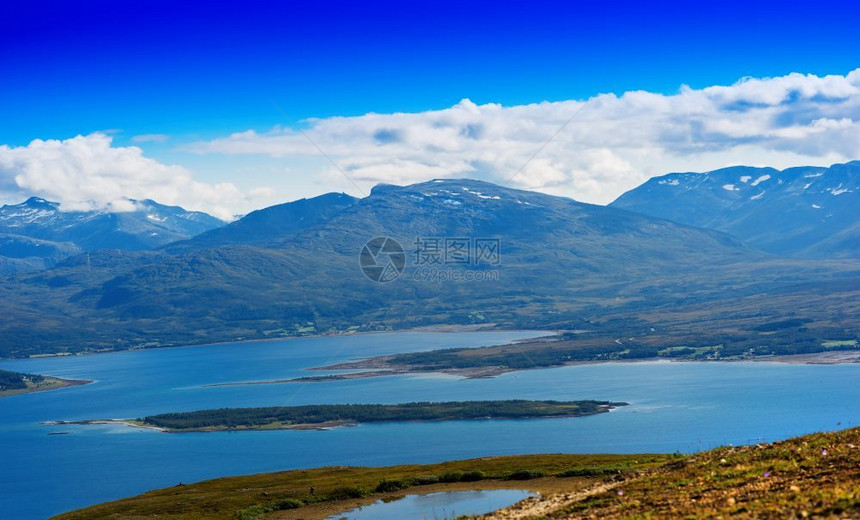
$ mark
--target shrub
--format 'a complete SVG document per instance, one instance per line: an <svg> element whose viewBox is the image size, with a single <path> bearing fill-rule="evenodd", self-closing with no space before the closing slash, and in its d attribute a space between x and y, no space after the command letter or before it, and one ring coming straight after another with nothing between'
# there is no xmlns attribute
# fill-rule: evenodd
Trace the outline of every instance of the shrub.
<svg viewBox="0 0 860 520"><path fill-rule="evenodd" d="M327 500L342 500L359 498L363 498L369 494L366 490L352 486L342 486L334 489L326 496Z"/></svg>
<svg viewBox="0 0 860 520"><path fill-rule="evenodd" d="M485 478L485 474L483 472L475 470L476 471L469 471L462 474L460 480L462 482L474 482L482 480Z"/></svg>
<svg viewBox="0 0 860 520"><path fill-rule="evenodd" d="M397 491L409 487L409 483L402 480L389 480L383 479L378 485L375 490L377 492L388 492Z"/></svg>
<svg viewBox="0 0 860 520"><path fill-rule="evenodd" d="M543 477L544 473L540 471L524 470L518 470L506 476L504 480L529 480Z"/></svg>
<svg viewBox="0 0 860 520"><path fill-rule="evenodd" d="M458 472L446 472L439 476L438 482L443 483L449 483L460 482L462 477L462 473Z"/></svg>
<svg viewBox="0 0 860 520"><path fill-rule="evenodd" d="M260 504L256 504L256 505L240 510L235 513L235 520L261 520L268 511L266 507Z"/></svg>
<svg viewBox="0 0 860 520"><path fill-rule="evenodd" d="M556 476L561 478L570 477L596 477L620 474L625 470L623 468L615 466L611 467L585 467L570 469L560 473Z"/></svg>
<svg viewBox="0 0 860 520"><path fill-rule="evenodd" d="M306 504L302 501L294 498L289 498L278 501L273 508L276 510L283 510L296 509L304 506Z"/></svg>
<svg viewBox="0 0 860 520"><path fill-rule="evenodd" d="M266 514L274 511L281 510L297 509L306 505L303 501L292 498L288 498L279 501L273 504L256 504L247 508L235 512L235 520L262 520Z"/></svg>
<svg viewBox="0 0 860 520"><path fill-rule="evenodd" d="M413 486L417 486L435 484L440 482L440 477L435 475L426 475L422 476L418 476L411 479L411 483Z"/></svg>

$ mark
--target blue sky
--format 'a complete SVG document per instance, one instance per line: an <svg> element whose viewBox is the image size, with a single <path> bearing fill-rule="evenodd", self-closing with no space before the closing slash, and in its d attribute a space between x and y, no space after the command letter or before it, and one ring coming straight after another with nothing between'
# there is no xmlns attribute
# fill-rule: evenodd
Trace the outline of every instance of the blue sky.
<svg viewBox="0 0 860 520"><path fill-rule="evenodd" d="M363 2L243 2L227 7L218 2L186 5L182 2L63 2L23 2L10 6L0 22L0 58L3 62L0 143L23 144L34 138L63 138L104 129L122 129L124 134L185 133L203 136L288 123L269 103L274 100L292 119L446 108L467 97L478 104L492 102L508 105L588 97L598 93L639 89L670 94L684 84L696 87L732 83L743 76L764 77L789 73L844 74L857 66L860 46L856 7L849 2L658 2L654 5L608 2L386 2L365 6Z"/></svg>
<svg viewBox="0 0 860 520"><path fill-rule="evenodd" d="M233 182L246 192L252 185L275 187L272 200L320 191L307 182L291 193L281 181L266 183L263 173L325 169L324 159L283 154L254 154L227 158L188 153L186 143L215 140L239 131L267 132L276 125L313 127L302 119L447 110L466 98L477 105L496 103L508 107L548 101L585 100L602 93L639 91L675 95L684 84L696 89L733 84L743 77L770 78L795 72L817 76L846 75L860 65L860 31L856 29L857 8L849 2L662 2L637 4L620 2L373 2L236 3L232 6L175 2L49 2L8 4L0 21L0 118L0 144L18 148L36 139L66 139L101 131L113 137L112 146L139 145L147 157L185 167L206 183ZM236 181L249 168L252 173Z"/></svg>

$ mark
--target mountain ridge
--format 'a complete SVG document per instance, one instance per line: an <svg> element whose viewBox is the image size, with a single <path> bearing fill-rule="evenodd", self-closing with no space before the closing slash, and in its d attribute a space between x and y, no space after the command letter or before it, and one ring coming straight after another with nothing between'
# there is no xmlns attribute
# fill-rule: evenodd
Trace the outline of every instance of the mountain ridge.
<svg viewBox="0 0 860 520"><path fill-rule="evenodd" d="M727 232L768 253L803 258L860 258L860 232L856 208L860 206L860 160L825 167L805 166L782 170L741 166L730 167L703 173L674 173L655 177L617 198L610 206L690 225Z"/></svg>
<svg viewBox="0 0 860 520"><path fill-rule="evenodd" d="M7 274L23 271L36 271L54 266L66 258L75 254L103 249L115 249L133 251L153 249L167 243L197 235L211 229L222 226L223 222L205 213L186 210L180 207L160 204L150 199L138 200L128 199L135 207L135 211L117 212L100 210L88 211L63 211L59 203L48 201L39 197L31 197L21 203L0 206L0 235L6 236L6 247L0 249L0 273Z"/></svg>
<svg viewBox="0 0 860 520"><path fill-rule="evenodd" d="M160 248L172 253L235 244L256 244L265 245L286 239L333 216L341 210L355 203L358 199L345 194L329 192L312 198L304 198L253 211L239 219L223 226L206 231L194 237L165 245Z"/></svg>
<svg viewBox="0 0 860 520"><path fill-rule="evenodd" d="M581 203L571 199L466 180L438 180L407 186L377 186L368 197L350 202L319 222L279 240L194 249L129 252L107 250L68 259L51 270L7 279L0 287L0 310L14 319L0 325L0 332L8 339L4 356L37 352L186 344L355 330L380 330L436 324L497 323L501 326L561 329L596 328L606 331L648 331L691 306L713 304L713 312L729 313L740 297L773 292L782 298L770 308L757 308L757 324L788 314L795 298L808 300L855 298L851 282L860 270L858 263L784 261L765 254L724 233L682 225L620 209ZM440 268L498 272L496 279L467 283L420 278L414 247L420 237L499 238L502 258L498 265L436 266ZM392 283L379 284L362 275L358 256L365 242L379 235L397 239L408 253L406 271ZM830 318L826 306L816 311L824 325L810 329L809 336L852 333L849 317ZM824 284L844 280L839 291L811 297ZM667 315L644 317L660 309Z"/></svg>

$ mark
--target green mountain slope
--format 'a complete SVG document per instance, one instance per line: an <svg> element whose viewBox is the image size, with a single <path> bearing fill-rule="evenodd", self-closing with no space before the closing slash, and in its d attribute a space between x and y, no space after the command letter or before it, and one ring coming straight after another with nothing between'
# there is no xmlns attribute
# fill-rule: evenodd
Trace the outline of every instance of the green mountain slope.
<svg viewBox="0 0 860 520"><path fill-rule="evenodd" d="M431 324L493 322L512 327L578 328L583 321L611 312L618 315L619 331L647 326L641 312L713 304L713 311L731 313L739 298L778 293L785 298L774 306L757 309L764 322L796 312L792 306L833 280L841 287L832 301L858 301L854 285L860 264L849 262L827 264L773 259L720 232L688 227L618 209L579 203L569 199L501 187L473 180L432 181L408 187L378 186L369 197L348 205L325 220L277 244L238 244L180 252L106 253L71 260L50 271L8 279L0 287L0 311L13 319L0 323L0 332L6 340L1 355L22 355L44 351L192 343L349 329L373 330ZM413 249L421 237L457 237L499 239L501 251L498 265L455 266L433 265L436 269L481 272L484 281L424 280ZM403 245L408 261L403 275L389 283L377 283L365 277L358 265L362 245L375 236L391 236ZM854 317L825 304L809 318L828 320L840 334L856 325Z"/></svg>

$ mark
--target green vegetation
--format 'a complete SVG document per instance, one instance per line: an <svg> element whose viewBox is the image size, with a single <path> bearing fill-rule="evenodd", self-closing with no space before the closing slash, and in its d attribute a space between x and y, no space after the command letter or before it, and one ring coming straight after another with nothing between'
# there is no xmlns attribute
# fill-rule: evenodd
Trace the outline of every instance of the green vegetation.
<svg viewBox="0 0 860 520"><path fill-rule="evenodd" d="M28 388L28 383L37 384L43 381L44 377L39 375L19 373L2 370L0 370L0 393L12 390L20 390Z"/></svg>
<svg viewBox="0 0 860 520"><path fill-rule="evenodd" d="M33 374L22 373L0 370L0 397L8 396L32 392L48 390L88 383L88 381L79 381L69 380Z"/></svg>
<svg viewBox="0 0 860 520"><path fill-rule="evenodd" d="M425 493L454 489L522 488L540 492L543 497L514 507L523 517L627 519L652 518L857 518L860 514L860 428L837 432L816 434L769 444L721 448L693 455L534 455L485 458L428 465L409 465L378 468L336 467L224 478L168 488L58 516L65 520L123 518L258 520L265 518L319 520L363 504L409 493Z"/></svg>
<svg viewBox="0 0 860 520"><path fill-rule="evenodd" d="M693 348L685 346L673 347L668 347L657 352L658 356L663 357L693 359L718 359L723 345L716 345L710 346Z"/></svg>
<svg viewBox="0 0 860 520"><path fill-rule="evenodd" d="M577 362L651 359L660 358L695 360L734 360L781 355L807 354L825 351L857 349L857 340L829 341L823 343L802 331L782 329L782 332L763 332L769 339L765 343L760 336L743 336L736 332L734 338L667 334L660 336L653 333L646 333L626 338L622 341L610 341L605 335L593 333L564 334L554 339L541 339L491 347L461 348L399 354L350 363L339 364L335 368L344 369L375 368L380 376L382 366L393 372L416 371L477 371L490 370L496 372L558 366ZM665 342L683 341L682 346L665 347ZM335 375L328 378L337 379L353 376ZM713 339L722 339L724 343L714 344Z"/></svg>
<svg viewBox="0 0 860 520"><path fill-rule="evenodd" d="M144 425L158 427L172 432L250 429L267 429L332 425L356 423L402 421L427 421L481 419L515 419L557 417L575 417L603 413L627 403L588 400L582 401L542 401L510 400L506 401L478 401L433 403L423 402L389 405L375 404L313 405L282 407L244 408L229 408L178 413L168 413L145 417L136 421Z"/></svg>
<svg viewBox="0 0 860 520"><path fill-rule="evenodd" d="M519 470L509 474L505 476L505 480L530 480L540 478L545 476L543 472L535 470Z"/></svg>
<svg viewBox="0 0 860 520"><path fill-rule="evenodd" d="M599 493L564 503L543 518L590 518L613 519L662 518L859 518L860 512L860 427L844 431L812 435L770 444L738 447L726 447L679 459L645 475L625 479Z"/></svg>
<svg viewBox="0 0 860 520"><path fill-rule="evenodd" d="M826 348L849 347L857 346L858 343L857 340L830 340L822 342L822 346Z"/></svg>
<svg viewBox="0 0 860 520"><path fill-rule="evenodd" d="M134 252L105 250L67 259L53 269L14 276L0 282L0 357L198 344L249 339L403 329L432 325L487 324L503 329L578 330L562 350L555 344L548 353L501 357L499 365L511 368L550 366L572 360L656 359L659 350L682 345L691 348L724 345L720 357L804 353L829 350L821 343L832 339L860 340L860 264L855 260L790 260L763 255L720 233L680 226L621 211L533 193L490 187L503 198L457 209L431 201L413 202L427 186L377 189L370 197L305 230L314 240L285 239L270 248L257 241L246 244L232 242L211 248ZM366 279L357 266L357 256L368 237L393 236L408 248L415 238L433 232L475 237L498 236L505 245L497 283L427 283L412 281L409 270L393 284L375 284ZM450 366L468 366L466 360L453 360ZM529 202L511 206L503 201Z"/></svg>
<svg viewBox="0 0 860 520"><path fill-rule="evenodd" d="M548 454L535 455L492 457L427 465L407 465L377 468L359 467L335 467L223 478L149 492L139 496L67 513L56 518L65 520L123 518L154 518L176 520L257 520L264 518L323 519L339 511L345 511L362 504L408 493L425 493L453 489L468 489L519 488L548 493L587 486L604 478L559 476L579 470L588 471L604 468L623 468L625 475L634 475L674 459L666 455L580 455ZM509 479L511 475L535 476L539 474L548 476L514 482Z"/></svg>
<svg viewBox="0 0 860 520"><path fill-rule="evenodd" d="M760 332L772 332L785 329L802 327L808 320L795 318L791 319L777 321L766 323L753 327L752 330Z"/></svg>

